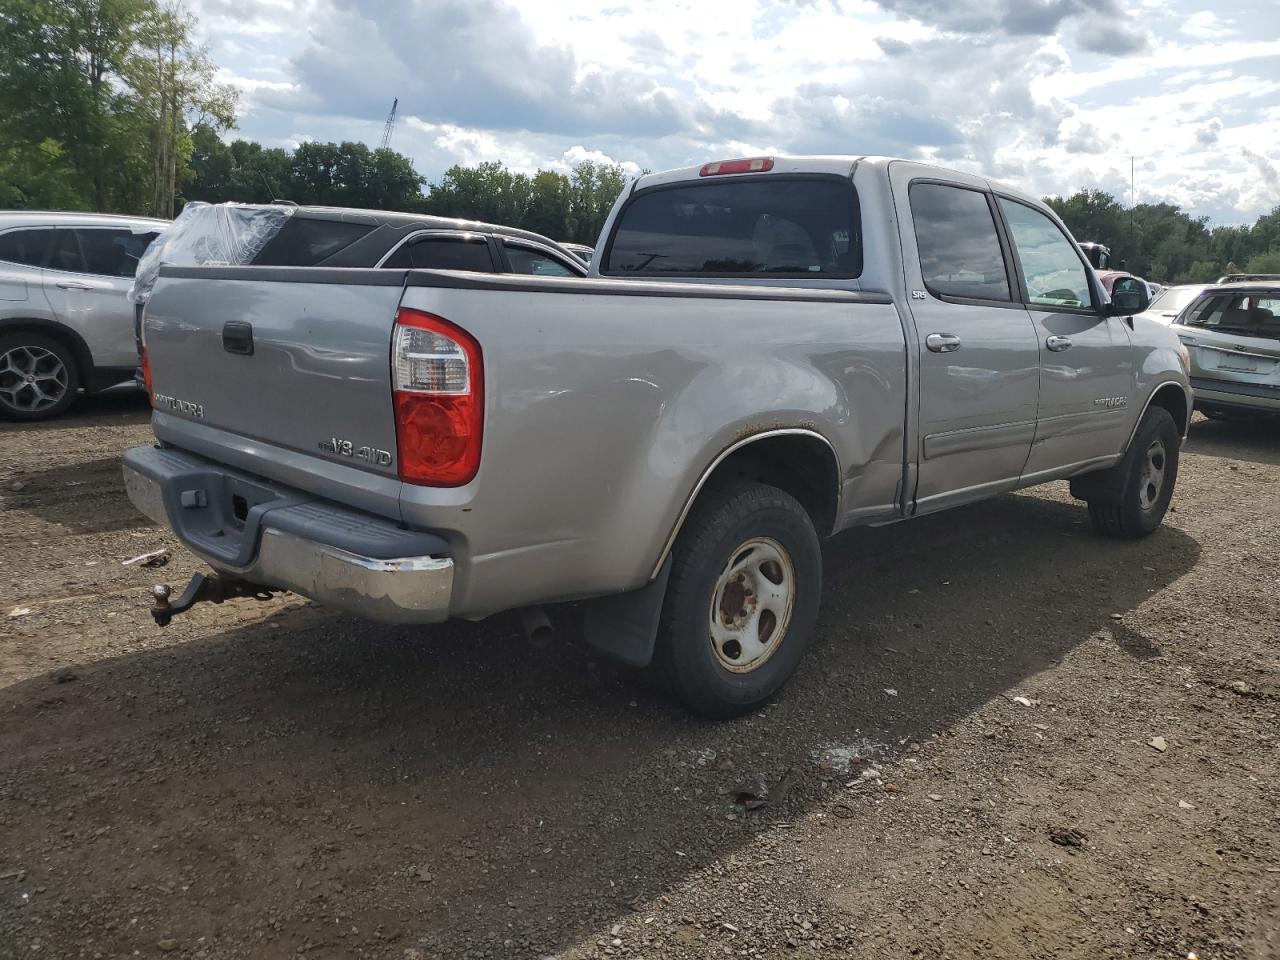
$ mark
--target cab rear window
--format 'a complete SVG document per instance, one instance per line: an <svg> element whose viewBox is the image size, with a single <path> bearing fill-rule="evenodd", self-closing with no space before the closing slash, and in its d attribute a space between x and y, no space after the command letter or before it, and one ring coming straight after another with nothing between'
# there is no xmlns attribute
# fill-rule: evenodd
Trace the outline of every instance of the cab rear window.
<svg viewBox="0 0 1280 960"><path fill-rule="evenodd" d="M862 253L857 198L850 180L838 178L768 176L655 188L638 194L624 207L602 263L602 274L618 276L649 276L853 278L862 272Z"/></svg>

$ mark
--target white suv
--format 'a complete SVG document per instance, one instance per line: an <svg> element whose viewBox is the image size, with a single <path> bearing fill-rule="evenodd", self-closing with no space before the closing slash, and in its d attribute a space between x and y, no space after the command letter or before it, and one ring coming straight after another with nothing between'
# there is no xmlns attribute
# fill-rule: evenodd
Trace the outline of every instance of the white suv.
<svg viewBox="0 0 1280 960"><path fill-rule="evenodd" d="M140 255L168 224L165 220L86 213L0 211L0 417L22 420L46 419L60 414L72 403L80 388L92 393L132 380L137 361L132 306L126 299Z"/></svg>

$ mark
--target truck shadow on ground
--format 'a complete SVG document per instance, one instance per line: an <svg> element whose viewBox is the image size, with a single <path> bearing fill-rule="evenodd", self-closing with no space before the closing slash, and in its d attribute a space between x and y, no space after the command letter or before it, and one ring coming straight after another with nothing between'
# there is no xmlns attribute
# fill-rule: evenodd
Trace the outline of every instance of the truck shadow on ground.
<svg viewBox="0 0 1280 960"><path fill-rule="evenodd" d="M1270 465L1280 465L1280 417L1249 420L1212 420L1198 416L1191 425L1185 452Z"/></svg>
<svg viewBox="0 0 1280 960"><path fill-rule="evenodd" d="M154 526L150 520L137 511L126 495L121 469L121 458L117 452L108 457L58 466L42 470L15 472L8 476L9 486L2 491L5 509L21 511L75 534L93 534Z"/></svg>
<svg viewBox="0 0 1280 960"><path fill-rule="evenodd" d="M535 650L519 637L514 617L421 630L372 626L303 605L283 610L262 623L73 669L77 679L47 674L0 691L0 808L10 859L49 892L22 908L0 902L0 935L43 915L42 937L55 942L60 902L92 936L69 941L113 956L137 949L149 954L160 936L191 947L201 936L210 956L395 956L414 946L429 956L545 956L621 920L693 872L721 863L763 828L824 801L814 756L826 746L858 744L872 753L939 734L994 697L1034 689L1033 676L1191 569L1201 552L1193 538L1168 525L1141 543L1103 541L1090 532L1080 505L1019 494L902 525L845 535L826 549L826 593L817 646L778 702L755 716L724 724L699 723L653 694L641 676L596 660L566 641ZM796 786L783 804L730 820L729 790L753 772L776 784L790 770ZM1136 657L1153 652L1127 635L1117 642Z"/></svg>

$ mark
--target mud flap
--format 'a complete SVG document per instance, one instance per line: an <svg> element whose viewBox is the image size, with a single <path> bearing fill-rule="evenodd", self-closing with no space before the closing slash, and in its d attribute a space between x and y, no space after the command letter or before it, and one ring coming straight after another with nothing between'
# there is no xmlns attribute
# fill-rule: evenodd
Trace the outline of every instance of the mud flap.
<svg viewBox="0 0 1280 960"><path fill-rule="evenodd" d="M577 606L580 628L588 645L610 658L630 666L645 667L652 661L663 603L672 566L672 559L669 554L655 579L643 587L630 591L586 601Z"/></svg>

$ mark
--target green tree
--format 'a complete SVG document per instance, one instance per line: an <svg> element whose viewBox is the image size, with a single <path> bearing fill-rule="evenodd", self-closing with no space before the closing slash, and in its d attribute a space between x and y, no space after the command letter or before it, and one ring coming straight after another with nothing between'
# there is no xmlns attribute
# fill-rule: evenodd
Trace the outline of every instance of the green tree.
<svg viewBox="0 0 1280 960"><path fill-rule="evenodd" d="M1259 274L1280 274L1280 247L1256 255L1248 261L1244 272Z"/></svg>
<svg viewBox="0 0 1280 960"><path fill-rule="evenodd" d="M146 205L152 215L171 218L179 184L192 178L190 163L194 147L190 127L194 125L219 132L232 126L238 94L234 87L216 81L216 69L203 48L194 44L191 37L195 21L179 4L161 8L150 6L139 28L137 45L129 66L129 77L136 92L135 107L141 126L147 127L152 159L145 176L149 195Z"/></svg>

